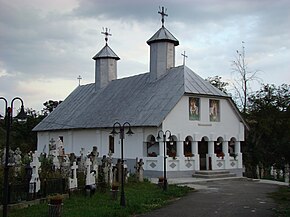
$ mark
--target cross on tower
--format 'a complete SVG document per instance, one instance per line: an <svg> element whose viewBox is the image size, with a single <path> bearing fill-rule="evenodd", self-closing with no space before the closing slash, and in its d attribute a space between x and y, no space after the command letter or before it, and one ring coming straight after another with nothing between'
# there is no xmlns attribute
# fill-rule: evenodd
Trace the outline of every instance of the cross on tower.
<svg viewBox="0 0 290 217"><path fill-rule="evenodd" d="M77 79L79 80L79 87L80 85L80 84L82 77L79 75Z"/></svg>
<svg viewBox="0 0 290 217"><path fill-rule="evenodd" d="M105 30L103 27L103 32L100 32L105 35L105 38L106 44L107 46L108 36L112 36L113 35L109 33L110 31L111 30L106 27Z"/></svg>
<svg viewBox="0 0 290 217"><path fill-rule="evenodd" d="M169 15L167 14L166 13L167 9L166 8L164 12L164 8L163 5L161 9L159 6L159 11L158 12L161 16L162 17L161 21L162 23L162 27L164 27L164 17ZM161 10L162 8L162 12Z"/></svg>
<svg viewBox="0 0 290 217"><path fill-rule="evenodd" d="M185 53L185 51L181 54L183 57L183 65L185 65L185 58L189 58L188 57Z"/></svg>

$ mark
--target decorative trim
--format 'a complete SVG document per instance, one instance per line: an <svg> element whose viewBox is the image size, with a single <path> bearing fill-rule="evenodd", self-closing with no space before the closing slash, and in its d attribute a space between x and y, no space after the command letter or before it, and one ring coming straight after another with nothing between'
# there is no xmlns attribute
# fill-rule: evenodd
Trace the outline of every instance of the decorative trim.
<svg viewBox="0 0 290 217"><path fill-rule="evenodd" d="M198 126L212 126L212 124L206 124L198 123Z"/></svg>

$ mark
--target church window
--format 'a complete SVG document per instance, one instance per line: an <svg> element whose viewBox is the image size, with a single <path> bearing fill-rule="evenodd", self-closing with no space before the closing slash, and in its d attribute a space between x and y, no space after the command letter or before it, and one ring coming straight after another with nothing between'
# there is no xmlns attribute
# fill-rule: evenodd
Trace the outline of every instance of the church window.
<svg viewBox="0 0 290 217"><path fill-rule="evenodd" d="M220 101L218 100L214 100L210 99L209 102L209 117L211 122L219 122L220 120Z"/></svg>
<svg viewBox="0 0 290 217"><path fill-rule="evenodd" d="M189 97L189 120L200 120L200 99L198 98L193 97Z"/></svg>
<svg viewBox="0 0 290 217"><path fill-rule="evenodd" d="M184 149L184 156L187 157L191 157L193 156L192 151L192 141L191 141L189 136L188 135L185 139L184 143L183 141Z"/></svg>
<svg viewBox="0 0 290 217"><path fill-rule="evenodd" d="M63 136L59 136L59 140L63 143L64 139Z"/></svg>
<svg viewBox="0 0 290 217"><path fill-rule="evenodd" d="M109 151L112 153L114 153L114 136L111 136L110 134L109 139Z"/></svg>
<svg viewBox="0 0 290 217"><path fill-rule="evenodd" d="M150 135L147 140L146 144L147 148L147 157L157 157L158 154L159 156L159 141L158 143L153 135Z"/></svg>

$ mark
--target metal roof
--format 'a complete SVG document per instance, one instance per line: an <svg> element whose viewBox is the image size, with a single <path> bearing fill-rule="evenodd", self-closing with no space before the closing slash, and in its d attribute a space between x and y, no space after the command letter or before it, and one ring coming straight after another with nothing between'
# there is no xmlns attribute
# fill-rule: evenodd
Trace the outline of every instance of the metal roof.
<svg viewBox="0 0 290 217"><path fill-rule="evenodd" d="M108 45L107 44L91 59L97 60L95 59L106 58L112 58L118 60L120 59Z"/></svg>
<svg viewBox="0 0 290 217"><path fill-rule="evenodd" d="M147 42L148 46L149 45L154 42L161 41L168 41L174 43L175 46L179 45L179 42L164 26L160 28Z"/></svg>
<svg viewBox="0 0 290 217"><path fill-rule="evenodd" d="M186 66L180 66L169 69L166 74L154 82L150 82L150 74L147 73L121 79L113 80L105 87L95 91L95 83L80 86L75 89L58 107L33 129L35 131L41 131L82 128L101 128L112 127L116 120L122 123L127 121L133 126L159 126L169 113L179 101L183 95L187 93L192 94L217 96L224 97L229 97L197 75Z"/></svg>

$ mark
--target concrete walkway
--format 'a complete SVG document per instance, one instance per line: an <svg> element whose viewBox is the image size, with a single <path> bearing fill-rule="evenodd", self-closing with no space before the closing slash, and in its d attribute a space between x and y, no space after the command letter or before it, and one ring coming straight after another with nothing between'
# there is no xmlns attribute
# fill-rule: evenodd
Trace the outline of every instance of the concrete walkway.
<svg viewBox="0 0 290 217"><path fill-rule="evenodd" d="M144 215L139 215L143 217L180 217L225 217L229 216L246 217L256 217L260 216L267 217L273 216L275 211L276 205L272 199L268 197L268 193L276 191L279 185L287 185L286 183L264 180L256 180L244 178L221 178L212 180L192 178L176 178L174 179L168 179L169 184L173 184L185 185L197 189L197 191L191 193L167 206ZM154 183L158 179L152 180Z"/></svg>

